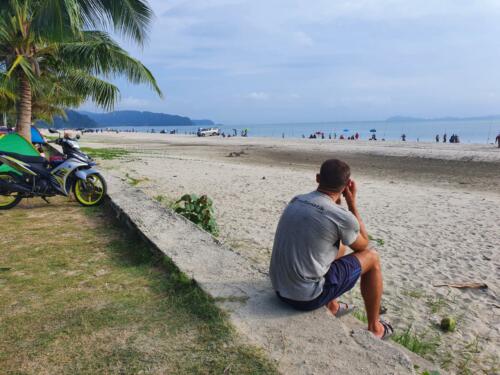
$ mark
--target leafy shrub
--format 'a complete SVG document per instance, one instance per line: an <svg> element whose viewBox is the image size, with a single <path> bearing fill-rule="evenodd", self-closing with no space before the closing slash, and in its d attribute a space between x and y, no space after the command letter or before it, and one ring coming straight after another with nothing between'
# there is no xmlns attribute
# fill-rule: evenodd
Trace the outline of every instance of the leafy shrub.
<svg viewBox="0 0 500 375"><path fill-rule="evenodd" d="M206 195L198 196L194 194L186 194L179 199L174 205L174 209L176 213L180 214L197 225L213 235L217 236L219 232L214 216L212 200Z"/></svg>

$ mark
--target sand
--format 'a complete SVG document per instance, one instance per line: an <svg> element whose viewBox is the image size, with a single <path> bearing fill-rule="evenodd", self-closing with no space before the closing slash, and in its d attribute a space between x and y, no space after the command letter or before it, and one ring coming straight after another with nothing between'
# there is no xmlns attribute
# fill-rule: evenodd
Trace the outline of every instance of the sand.
<svg viewBox="0 0 500 375"><path fill-rule="evenodd" d="M222 240L263 272L267 272L275 228L284 207L294 195L315 189L315 175L322 160L331 157L339 157L350 163L359 188L359 208L371 236L379 241L373 243L381 254L385 286L383 304L387 309L386 317L402 332L409 327L429 340L439 338L440 344L436 352L426 355L454 373L466 367L476 373L481 369L487 373L495 373L499 368L498 356L500 345L500 303L498 299L500 267L498 236L500 232L500 150L490 145L463 145L420 143L350 141L219 138L200 139L193 137L146 134L110 134L84 135L82 145L94 147L122 147L134 151L125 163L121 160L104 161L102 166L123 177L127 173L135 178L146 178L138 186L151 197L164 196L173 200L185 193L207 194L213 199ZM435 287L436 283L479 282L488 284L488 290ZM443 334L436 326L443 316L453 316L458 320L456 332ZM361 305L359 289L355 288L343 298Z"/></svg>

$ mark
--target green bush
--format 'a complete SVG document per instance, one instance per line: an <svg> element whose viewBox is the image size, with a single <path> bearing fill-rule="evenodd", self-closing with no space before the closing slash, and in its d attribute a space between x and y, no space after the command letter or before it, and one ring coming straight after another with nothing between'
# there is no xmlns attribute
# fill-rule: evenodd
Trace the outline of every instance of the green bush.
<svg viewBox="0 0 500 375"><path fill-rule="evenodd" d="M194 194L186 194L179 199L174 205L174 209L176 213L180 214L197 225L213 235L218 237L218 228L214 216L212 200L207 195L198 196Z"/></svg>

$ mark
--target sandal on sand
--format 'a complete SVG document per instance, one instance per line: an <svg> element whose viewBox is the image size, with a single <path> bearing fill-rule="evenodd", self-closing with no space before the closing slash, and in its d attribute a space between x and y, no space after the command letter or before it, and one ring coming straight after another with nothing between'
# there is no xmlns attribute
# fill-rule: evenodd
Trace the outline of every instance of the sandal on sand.
<svg viewBox="0 0 500 375"><path fill-rule="evenodd" d="M338 310L337 311L334 316L337 318L339 318L352 312L357 308L355 305L350 305L346 303L340 302L338 302L339 306Z"/></svg>
<svg viewBox="0 0 500 375"><path fill-rule="evenodd" d="M394 330L390 322L388 322L382 319L379 320L379 321L382 325L384 328L384 332L380 339L385 340L386 340L394 334Z"/></svg>

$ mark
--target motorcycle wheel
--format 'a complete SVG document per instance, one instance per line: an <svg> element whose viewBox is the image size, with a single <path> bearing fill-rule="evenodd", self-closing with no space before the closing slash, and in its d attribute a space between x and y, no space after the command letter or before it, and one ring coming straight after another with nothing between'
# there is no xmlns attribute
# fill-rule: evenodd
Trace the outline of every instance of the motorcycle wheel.
<svg viewBox="0 0 500 375"><path fill-rule="evenodd" d="M76 179L73 186L73 190L76 200L82 205L87 207L100 205L103 202L107 192L107 186L105 181L103 177L99 174L95 173L88 176L86 180Z"/></svg>
<svg viewBox="0 0 500 375"><path fill-rule="evenodd" d="M22 197L20 193L16 192L5 193L0 191L0 210L5 210L10 209L14 207L19 204L19 203L22 199ZM2 174L0 177L4 182L15 182L15 179L11 176Z"/></svg>

